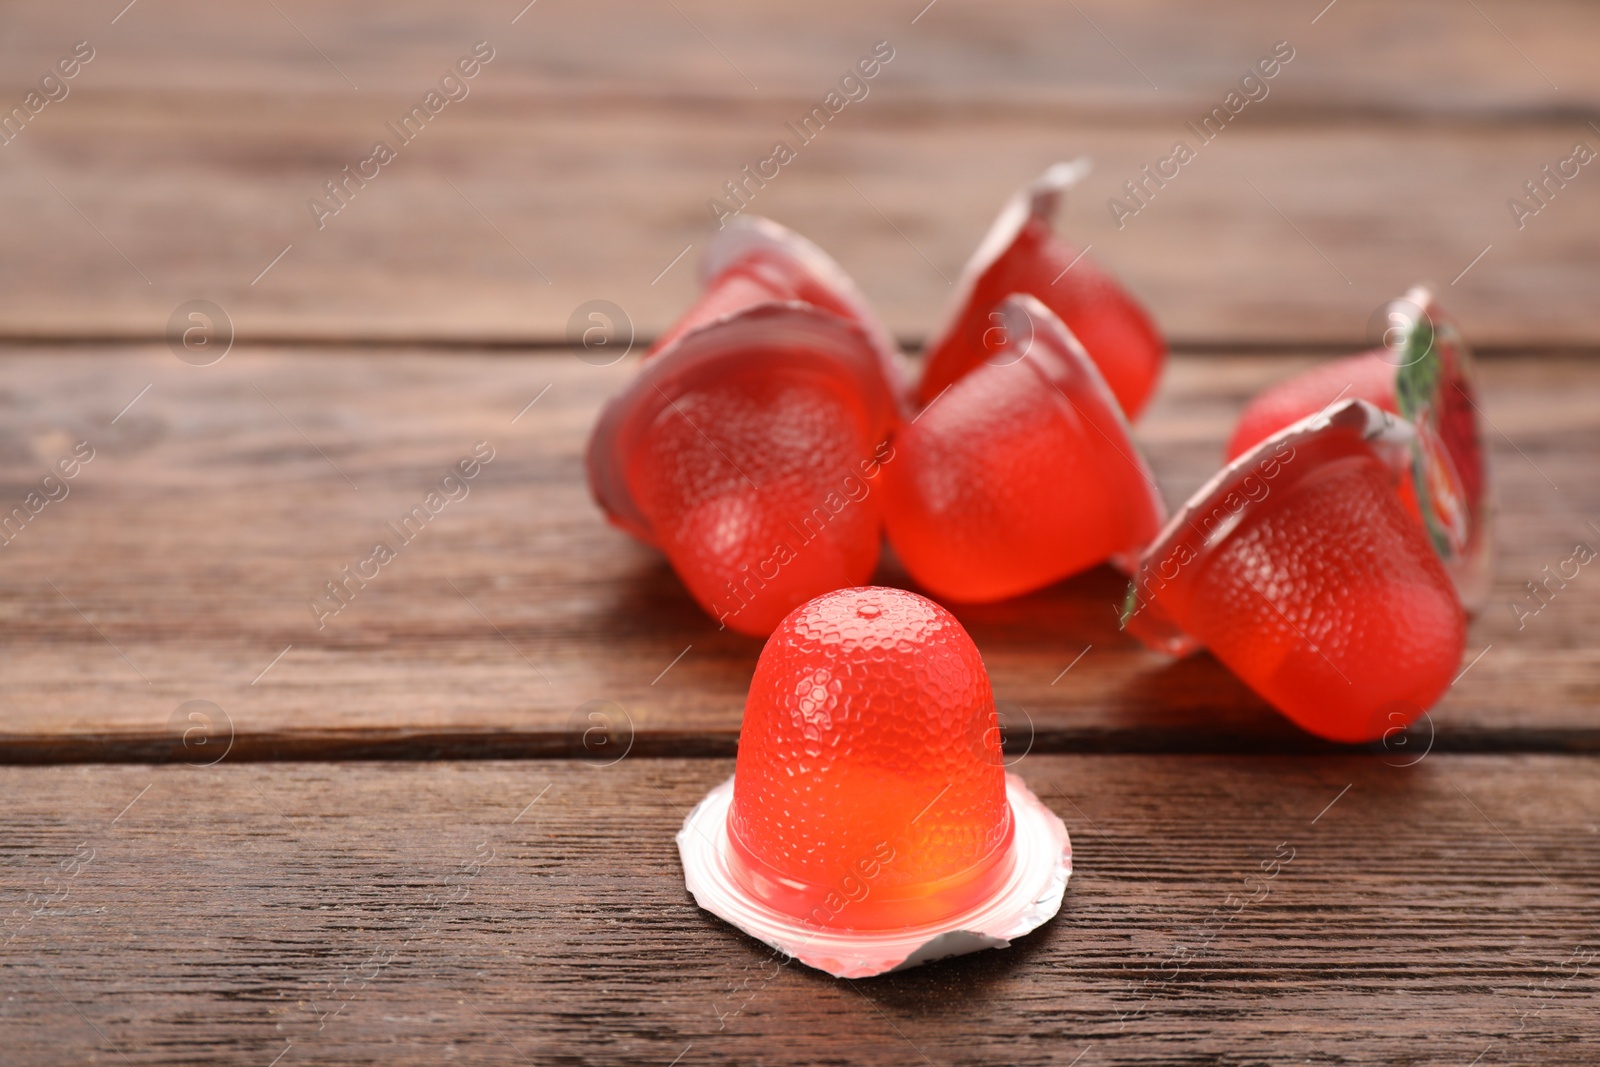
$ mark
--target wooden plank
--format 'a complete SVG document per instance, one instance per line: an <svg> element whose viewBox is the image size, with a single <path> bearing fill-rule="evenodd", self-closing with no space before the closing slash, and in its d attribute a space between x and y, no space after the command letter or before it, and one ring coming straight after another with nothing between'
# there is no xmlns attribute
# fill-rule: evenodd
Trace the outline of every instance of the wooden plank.
<svg viewBox="0 0 1600 1067"><path fill-rule="evenodd" d="M605 525L584 488L580 452L598 404L627 378L634 360L601 369L568 354L529 356L238 349L210 368L187 367L163 349L17 351L5 358L0 485L8 512L79 439L90 442L96 458L0 552L0 630L9 655L1 686L3 759L182 759L188 700L212 700L234 733L232 758L566 753L588 726L586 703L597 700L644 752L731 753L759 642L717 629L691 602L662 558ZM1484 365L1484 398L1500 504L1498 577L1490 607L1469 633L1471 668L1432 717L1441 748L1596 748L1596 648L1581 639L1600 615L1600 588L1584 570L1532 617L1524 585L1597 538L1599 415L1591 402L1600 370L1588 362L1492 360ZM998 697L1032 721L1039 749L1286 750L1310 744L1206 656L1170 664L1117 632L1124 581L1106 568L1014 602L958 610L986 656ZM1169 501L1179 501L1215 469L1236 412L1254 391L1308 363L1305 358L1178 357L1139 430ZM407 545L388 530L482 440L496 451L493 461ZM320 618L308 604L383 539L399 554L336 615Z"/></svg>
<svg viewBox="0 0 1600 1067"><path fill-rule="evenodd" d="M95 105L86 93L0 178L0 189L17 208L18 255L4 273L0 314L11 337L161 336L173 308L199 297L225 306L243 337L524 342L561 340L578 305L600 297L621 305L641 337L662 331L693 297L693 264L713 228L706 205L743 166L769 153L787 111L733 119L699 107L600 105L542 110L487 99L399 159L320 232L306 206L341 165L367 153L382 123L352 116L343 102L319 108L316 127L278 115L140 96ZM1592 345L1600 334L1600 314L1588 298L1600 276L1591 241L1600 201L1577 184L1519 231L1505 203L1590 131L1580 122L1556 122L1512 130L1416 130L1355 125L1241 129L1200 157L1121 230L1106 209L1110 198L1187 134L1181 120L1109 126L1043 115L957 117L933 127L883 106L813 145L751 203L835 252L900 336L920 338L939 314L953 279L1009 191L1060 157L1089 153L1098 167L1067 209L1066 228L1145 300L1164 329L1181 342L1358 343L1372 310L1420 279L1450 288L1451 303L1472 335L1492 344ZM102 149L78 166L86 142Z"/></svg>
<svg viewBox="0 0 1600 1067"><path fill-rule="evenodd" d="M72 42L87 35L98 49L87 84L120 92L164 86L189 91L249 91L277 96L354 95L341 71L365 93L413 93L456 58L458 47L486 38L496 46L497 89L532 96L674 96L735 102L756 95L795 100L817 98L864 47L888 38L898 47L893 69L922 93L965 102L1077 101L1100 108L1164 110L1207 105L1276 41L1288 38L1296 48L1294 76L1273 90L1298 105L1426 116L1592 109L1600 105L1600 79L1583 44L1600 32L1600 13L1580 0L1529 0L1514 7L1490 1L1478 13L1446 0L1418 0L1401 10L1377 0L1285 4L1268 0L1221 0L1201 8L1175 0L1077 0L1075 7L1047 0L997 0L983 6L818 0L803 7L751 6L696 0L640 7L621 0L523 5L479 0L450 4L402 0L389 4L276 0L278 10L242 8L220 19L202 0L168 0L115 21L38 0L12 5L0 54L0 86L24 89Z"/></svg>
<svg viewBox="0 0 1600 1067"><path fill-rule="evenodd" d="M567 762L0 769L7 809L0 892L8 917L3 1014L9 1063L437 1063L453 1057L477 1063L1051 1064L1212 1062L1577 1063L1595 1059L1598 764L1589 757L1433 756L1406 770L1366 758L1026 757L1016 768L1062 817L1074 836L1075 870L1060 917L1014 946L854 984L791 965L696 908L685 892L672 838L686 809L732 769L728 762L628 760L605 769Z"/></svg>
<svg viewBox="0 0 1600 1067"><path fill-rule="evenodd" d="M692 264L714 227L706 202L761 158L875 39L893 38L897 58L751 205L819 239L857 276L897 333L921 338L937 315L953 278L1007 193L1055 159L1087 152L1098 166L1067 210L1066 227L1147 301L1166 330L1183 343L1357 343L1373 308L1419 279L1448 287L1462 321L1481 343L1591 347L1600 339L1600 259L1584 236L1600 223L1588 167L1519 230L1506 202L1583 140L1595 147L1596 76L1579 43L1600 16L1589 6L1544 2L1519 11L1512 45L1478 11L1442 2L1397 9L1345 0L1312 26L1313 11L1240 3L1213 11L1147 3L1142 10L1021 5L999 13L940 5L912 26L903 10L845 5L788 14L665 5L648 15L596 7L533 7L515 28L499 7L376 13L364 5L284 9L330 58L326 60L271 8L218 21L197 9L136 8L119 21L66 100L48 106L11 145L0 181L14 254L0 265L0 334L11 337L160 337L175 307L197 297L223 304L244 337L524 342L561 340L578 305L600 297L622 305L641 337L661 331L692 296ZM321 229L307 205L345 165L353 166L481 35L499 44L468 98L449 107ZM1185 125L1216 107L1248 66L1284 35L1299 43L1295 59L1217 141L1203 147ZM67 9L39 7L2 49L8 71L43 71L82 30ZM1107 201L1184 138L1199 156L1119 230ZM1158 93L1091 26L1090 19L1157 82ZM1557 95L1516 48L1567 90ZM762 85L752 91L716 46Z"/></svg>

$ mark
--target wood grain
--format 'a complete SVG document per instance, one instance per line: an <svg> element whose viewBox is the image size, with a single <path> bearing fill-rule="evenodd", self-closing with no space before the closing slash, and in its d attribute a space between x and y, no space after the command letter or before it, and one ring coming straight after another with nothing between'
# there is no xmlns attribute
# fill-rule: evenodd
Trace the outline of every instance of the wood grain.
<svg viewBox="0 0 1600 1067"><path fill-rule="evenodd" d="M1404 770L1368 758L1028 757L1015 767L1062 817L1073 834L1075 870L1061 915L1016 946L852 984L772 960L771 952L694 907L684 888L672 838L686 810L732 769L727 761L629 760L604 768L561 762L0 769L7 806L0 897L8 917L3 1017L9 1063L333 1063L556 1063L971 1064L1351 1062L1432 1064L1577 1063L1595 1059L1598 763L1587 757L1467 757L1436 754Z"/></svg>
<svg viewBox="0 0 1600 1067"><path fill-rule="evenodd" d="M584 488L580 451L599 403L626 379L634 360L600 369L568 353L529 356L238 349L210 368L186 366L164 350L116 348L7 355L0 406L0 498L9 510L78 439L97 449L62 501L50 504L1 551L0 628L6 650L0 759L189 759L181 744L190 699L217 704L218 745L231 728L234 758L574 755L596 701L643 753L731 754L759 641L722 632L694 606L660 556L605 525ZM1500 509L1495 596L1468 636L1471 667L1432 716L1433 744L1450 749L1596 748L1597 650L1583 638L1600 616L1600 587L1585 569L1531 618L1525 585L1599 537L1600 480L1590 459L1600 442L1599 368L1581 360L1488 360L1483 371ZM984 653L999 698L1018 724L1012 744L1041 750L1282 751L1315 747L1205 655L1172 664L1117 632L1123 581L1106 568L1016 601L958 611ZM1178 502L1214 471L1235 415L1253 392L1309 363L1305 358L1178 357L1139 430L1169 501ZM496 450L463 499L450 504L322 628L309 602L362 558L439 480L481 440ZM905 581L890 565L878 580Z"/></svg>
<svg viewBox="0 0 1600 1067"><path fill-rule="evenodd" d="M500 91L545 97L604 93L637 98L667 96L734 102L762 96L800 100L816 96L861 49L884 37L909 48L893 62L917 91L952 101L1076 101L1102 109L1176 109L1209 100L1279 38L1295 43L1299 76L1276 91L1304 106L1428 116L1591 109L1600 104L1600 81L1583 44L1600 32L1600 14L1582 0L1530 0L1515 6L1487 3L1479 13L1446 0L1417 0L1400 9L1377 0L1281 3L1274 0L1219 0L1202 8L1172 0L1075 0L1076 8L1047 0L999 0L983 5L817 0L804 6L752 8L707 0L675 0L677 6L543 0L517 18L523 4L469 0L460 3L285 0L217 15L203 0L167 0L110 22L119 5L104 14L30 0L9 5L7 36L0 44L0 85L24 89L72 41L88 36L98 48L93 85L120 91L165 87L206 94L220 88L281 96L355 95L341 70L365 93L411 93L453 58L456 46L487 38L496 44Z"/></svg>
<svg viewBox="0 0 1600 1067"><path fill-rule="evenodd" d="M11 107L80 39L97 55L0 155L7 253L0 263L0 513L9 516L82 441L94 458L0 549L0 765L0 789L0 1036L4 1063L757 1063L761 1064L1574 1063L1597 1060L1600 721L1597 579L1585 569L1533 616L1524 585L1600 537L1600 365L1600 329L1593 166L1518 229L1505 202L1580 141L1600 145L1599 7L1574 1L1042 2L770 5L276 0L224 10L192 0L84 5L8 4L0 47L0 106ZM1207 656L1170 664L1122 638L1112 616L1124 583L1104 569L1008 604L959 611L991 668L1015 765L1073 832L1077 867L1061 917L1014 947L857 984L791 966L692 905L671 840L686 810L732 770L731 755L758 642L714 630L659 557L603 524L583 486L580 449L598 406L635 362L599 368L562 349L575 307L598 298L621 305L641 343L677 317L712 226L706 204L879 39L894 43L894 61L752 204L833 250L904 339L922 338L1001 199L1050 161L1087 152L1097 168L1066 208L1063 227L1128 282L1182 349L1138 433L1173 503L1211 474L1237 411L1258 388L1362 339L1371 309L1419 279L1435 282L1475 343L1504 355L1484 365L1501 545L1491 606L1472 628L1464 674L1425 724L1370 756L1332 755L1271 712ZM320 230L306 204L479 39L497 50L473 88ZM1297 54L1260 100L1120 230L1106 203L1283 38ZM307 605L476 448L495 458L323 628ZM218 365L187 366L166 349L175 307L194 298L221 303L239 341Z"/></svg>
<svg viewBox="0 0 1600 1067"><path fill-rule="evenodd" d="M1544 2L1519 8L1512 41L1472 7L1442 2L1391 8L1345 0L1311 26L1318 5L1079 5L935 6L913 27L901 6L826 5L786 14L664 4L646 14L600 5L536 5L514 28L500 6L291 5L217 19L197 5L144 5L101 33L71 8L31 8L1 49L15 94L79 35L101 43L67 99L47 107L5 151L0 183L13 253L0 264L0 336L161 338L173 308L195 297L222 303L246 338L269 340L560 342L575 307L597 297L620 303L642 337L661 331L693 294L693 265L714 227L706 205L745 164L754 165L876 39L892 39L897 58L750 206L808 233L840 258L900 335L921 338L938 315L954 277L1009 191L1058 158L1089 153L1097 167L1065 212L1066 229L1123 277L1180 343L1358 343L1372 309L1420 279L1451 288L1452 306L1480 344L1593 347L1600 338L1600 261L1586 236L1600 225L1599 183L1585 169L1519 230L1506 202L1583 140L1595 147L1600 87L1579 43L1599 17L1588 5ZM451 105L320 230L307 205L481 36L499 49L466 100ZM1298 49L1273 86L1123 229L1113 223L1107 200L1184 138L1257 58L1283 37Z"/></svg>

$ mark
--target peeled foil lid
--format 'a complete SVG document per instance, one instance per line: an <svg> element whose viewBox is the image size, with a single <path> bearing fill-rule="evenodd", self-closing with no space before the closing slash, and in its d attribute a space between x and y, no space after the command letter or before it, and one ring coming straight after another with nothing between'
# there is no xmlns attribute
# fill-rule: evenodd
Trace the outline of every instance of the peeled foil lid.
<svg viewBox="0 0 1600 1067"><path fill-rule="evenodd" d="M1065 825L1016 775L1006 774L1007 796L1014 820L1014 865L1009 877L990 899L944 922L896 930L852 930L821 927L776 910L746 893L735 880L726 860L730 849L726 826L734 789L733 777L716 787L690 812L676 838L685 873L686 887L699 906L789 957L839 978L864 978L988 948L1005 948L1058 914L1071 871L1071 846Z"/></svg>

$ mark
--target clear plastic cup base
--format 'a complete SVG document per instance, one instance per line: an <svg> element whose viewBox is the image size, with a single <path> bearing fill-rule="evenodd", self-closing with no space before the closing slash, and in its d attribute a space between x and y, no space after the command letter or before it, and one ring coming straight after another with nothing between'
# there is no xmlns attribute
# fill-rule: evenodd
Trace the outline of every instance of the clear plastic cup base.
<svg viewBox="0 0 1600 1067"><path fill-rule="evenodd" d="M839 978L864 978L988 948L1004 948L1058 914L1071 871L1071 846L1064 823L1015 775L1007 774L1007 795L1014 821L1014 864L1010 876L989 899L940 923L889 930L858 930L827 928L778 911L741 889L728 866L727 816L733 800L733 778L714 788L688 815L677 837L687 888L700 907L795 960Z"/></svg>

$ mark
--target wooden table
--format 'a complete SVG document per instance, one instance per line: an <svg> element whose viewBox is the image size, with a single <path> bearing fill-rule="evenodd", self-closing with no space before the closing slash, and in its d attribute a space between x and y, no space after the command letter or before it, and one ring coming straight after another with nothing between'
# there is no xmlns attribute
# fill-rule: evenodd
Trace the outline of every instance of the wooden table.
<svg viewBox="0 0 1600 1067"><path fill-rule="evenodd" d="M94 53L0 152L8 254L0 259L0 504L13 508L76 446L94 457L0 549L3 974L0 1060L8 1063L1269 1063L1568 1064L1600 1060L1600 650L1600 580L1587 569L1533 601L1526 587L1600 539L1599 176L1590 165L1535 203L1522 186L1600 138L1599 8L1561 1L1375 3L814 3L788 10L701 3L199 4L15 5L0 36L5 101L17 102L83 40ZM1013 766L1069 825L1077 866L1060 918L1013 947L858 983L791 966L692 905L671 839L686 810L730 771L756 641L715 631L658 557L603 524L581 482L581 447L597 408L637 364L571 345L574 310L595 299L621 308L638 350L688 303L715 196L881 40L895 58L751 203L834 251L910 347L925 334L965 256L1008 191L1053 160L1088 153L1096 166L1063 223L1152 306L1176 353L1138 434L1172 503L1206 479L1246 398L1316 359L1362 347L1373 309L1417 280L1433 281L1480 351L1499 513L1495 595L1471 629L1462 675L1426 722L1375 751L1333 749L1293 730L1207 656L1169 663L1118 633L1121 579L1104 569L1007 604L962 610L1009 717ZM1119 229L1106 205L1283 40L1295 55L1219 137ZM480 441L495 458L383 572L322 623L308 604ZM321 227L308 205L482 40L494 58ZM221 307L233 345L219 362L178 342L195 299Z"/></svg>

